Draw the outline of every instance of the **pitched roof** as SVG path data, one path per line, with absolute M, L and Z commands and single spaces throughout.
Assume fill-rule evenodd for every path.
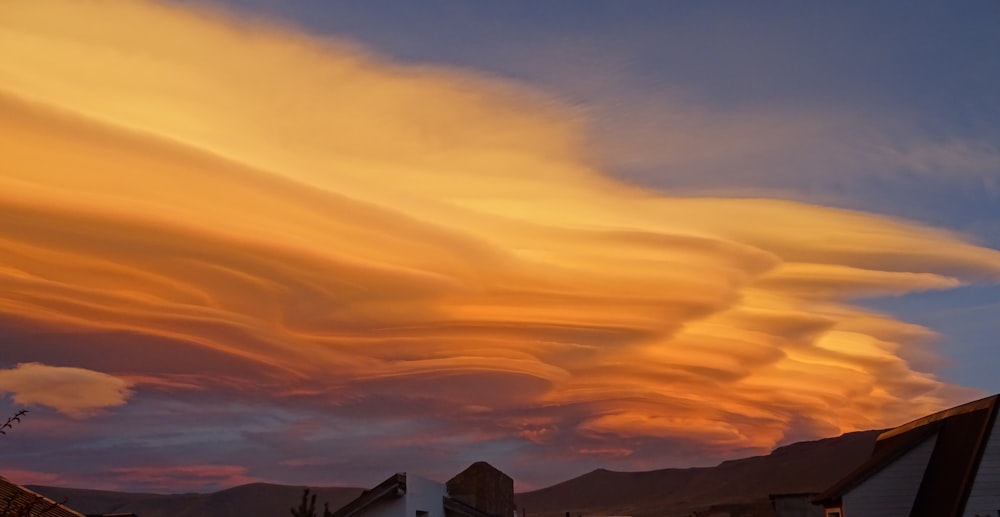
M 348 517 L 362 511 L 367 507 L 377 502 L 390 497 L 398 497 L 403 495 L 406 491 L 406 473 L 396 473 L 378 485 L 369 490 L 365 490 L 362 494 L 352 501 L 334 512 L 331 517 Z
M 6 515 L 30 517 L 84 517 L 86 516 L 20 485 L 14 483 L 0 476 L 0 515 Z
M 948 517 L 961 515 L 973 483 L 978 466 L 995 421 L 1000 395 L 994 395 L 926 416 L 882 433 L 878 438 L 870 459 L 813 500 L 819 504 L 832 503 L 909 451 L 928 440 L 935 440 L 934 448 L 923 476 L 910 517 Z
M 483 462 L 477 462 L 449 481 L 448 487 L 449 495 L 443 496 L 442 503 L 445 513 L 449 517 L 496 517 L 496 515 L 462 500 L 464 493 L 450 494 L 452 488 L 469 488 L 461 483 L 453 484 L 456 479 L 463 479 L 468 476 L 475 478 L 485 475 L 490 477 L 508 481 L 512 485 L 512 480 L 507 476 L 487 463 Z M 373 488 L 365 491 L 358 497 L 333 513 L 331 517 L 349 517 L 363 513 L 365 509 L 378 502 L 391 498 L 396 498 L 405 494 L 407 490 L 407 478 L 405 473 L 397 473 Z

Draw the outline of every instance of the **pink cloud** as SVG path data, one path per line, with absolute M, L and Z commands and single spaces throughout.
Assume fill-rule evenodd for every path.
M 227 487 L 241 485 L 261 481 L 257 478 L 248 476 L 245 467 L 232 465 L 187 465 L 181 466 L 155 467 L 157 466 L 119 467 L 111 470 L 122 483 L 145 486 L 153 490 L 173 492 L 202 489 L 206 487 Z
M 5 468 L 0 471 L 0 475 L 15 483 L 22 485 L 44 485 L 57 486 L 66 482 L 65 478 L 60 474 L 22 469 L 13 469 Z

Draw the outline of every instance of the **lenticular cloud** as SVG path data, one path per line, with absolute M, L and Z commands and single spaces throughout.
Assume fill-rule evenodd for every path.
M 100 372 L 80 368 L 51 366 L 38 363 L 22 363 L 11 369 L 0 370 L 0 393 L 9 393 L 16 404 L 46 406 L 73 417 L 85 417 L 101 409 L 125 404 L 131 394 L 128 381 Z
M 768 199 L 681 198 L 628 187 L 590 164 L 575 116 L 555 100 L 520 86 L 455 70 L 388 62 L 343 42 L 315 39 L 284 28 L 146 2 L 87 3 L 16 1 L 0 7 L 0 309 L 1 321 L 104 337 L 84 340 L 90 353 L 129 338 L 130 361 L 106 359 L 111 373 L 160 390 L 206 390 L 309 406 L 364 422 L 436 421 L 475 437 L 471 441 L 514 440 L 563 452 L 621 457 L 659 451 L 655 443 L 693 443 L 712 451 L 771 447 L 790 436 L 814 436 L 889 425 L 948 405 L 966 393 L 911 365 L 910 351 L 923 353 L 934 333 L 852 305 L 851 299 L 943 288 L 1000 276 L 1000 254 L 941 231 L 863 213 Z M 68 360 L 84 356 L 83 344 L 59 347 Z M 123 385 L 107 399 L 105 405 L 124 402 Z

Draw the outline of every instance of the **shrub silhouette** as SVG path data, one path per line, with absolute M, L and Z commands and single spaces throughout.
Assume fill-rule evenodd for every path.
M 310 489 L 305 487 L 300 504 L 296 507 L 289 508 L 293 517 L 317 517 L 316 510 L 316 494 L 312 494 L 310 498 Z M 323 517 L 331 517 L 332 513 L 329 510 L 329 505 L 326 501 L 324 504 Z

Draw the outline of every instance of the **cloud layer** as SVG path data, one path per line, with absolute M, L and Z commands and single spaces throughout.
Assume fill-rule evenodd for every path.
M 18 402 L 46 404 L 69 413 L 122 404 L 133 382 L 137 400 L 183 400 L 187 412 L 206 404 L 258 402 L 300 412 L 280 425 L 238 436 L 254 443 L 282 442 L 288 467 L 308 468 L 316 450 L 293 450 L 285 443 L 292 434 L 386 473 L 400 468 L 370 453 L 380 449 L 456 463 L 481 454 L 506 459 L 514 476 L 542 458 L 570 461 L 582 457 L 631 468 L 766 449 L 788 440 L 893 425 L 971 395 L 914 366 L 926 363 L 933 332 L 850 305 L 851 299 L 954 287 L 969 282 L 1000 279 L 1000 255 L 947 232 L 874 215 L 768 199 L 679 198 L 618 183 L 594 168 L 573 111 L 537 92 L 463 71 L 390 63 L 343 42 L 316 39 L 258 22 L 143 2 L 90 3 L 13 1 L 4 4 L 0 18 L 0 247 L 0 323 L 35 342 L 0 341 L 5 356 L 107 371 L 115 377 L 79 369 L 59 369 L 58 381 L 92 375 L 105 384 L 86 406 L 41 396 L 56 384 L 30 384 L 50 367 L 28 364 L 0 373 Z M 219 471 L 192 456 L 189 465 L 107 465 L 114 472 L 151 476 L 185 469 L 266 479 L 220 458 Z M 177 456 L 205 444 L 173 443 Z

